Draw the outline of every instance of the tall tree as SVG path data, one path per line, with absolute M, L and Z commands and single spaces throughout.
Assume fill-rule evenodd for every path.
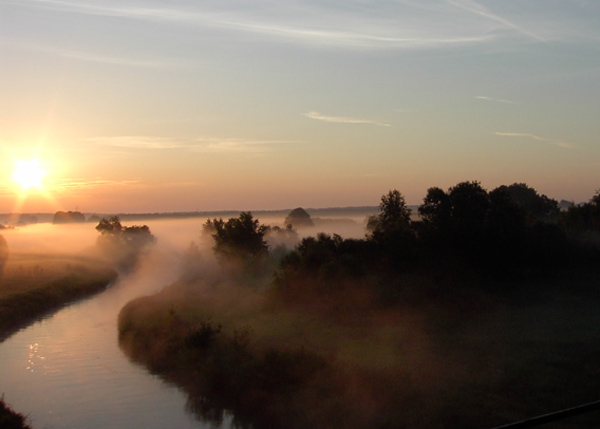
M 410 227 L 411 210 L 406 204 L 405 198 L 399 191 L 394 189 L 383 195 L 379 207 L 379 214 L 371 216 L 368 221 L 368 229 L 373 232 L 409 231 Z
M 251 264 L 266 256 L 268 252 L 268 246 L 263 237 L 269 228 L 265 225 L 261 225 L 258 220 L 253 218 L 251 212 L 241 212 L 238 218 L 231 218 L 226 222 L 221 219 L 207 220 L 203 227 L 204 231 L 211 234 L 215 242 L 213 249 L 217 257 L 223 261 L 238 262 L 242 262 L 245 264 Z

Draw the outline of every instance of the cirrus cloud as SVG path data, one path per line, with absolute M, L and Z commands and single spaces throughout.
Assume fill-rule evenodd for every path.
M 505 137 L 525 138 L 543 142 L 557 146 L 570 149 L 574 147 L 571 143 L 566 142 L 559 140 L 551 139 L 543 137 L 538 136 L 534 134 L 528 133 L 523 133 L 501 132 L 495 132 L 494 134 L 498 136 Z
M 367 119 L 346 117 L 330 116 L 323 115 L 315 111 L 311 111 L 303 115 L 311 119 L 327 122 L 333 123 L 352 124 L 363 124 L 380 126 L 385 127 L 391 127 L 391 125 L 389 124 Z

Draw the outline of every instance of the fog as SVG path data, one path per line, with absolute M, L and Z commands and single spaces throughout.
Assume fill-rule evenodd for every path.
M 202 226 L 209 217 L 179 219 L 161 218 L 122 221 L 123 226 L 147 225 L 157 240 L 153 245 L 144 250 L 134 272 L 126 274 L 137 276 L 142 282 L 145 277 L 152 278 L 155 284 L 157 278 L 164 278 L 164 287 L 178 279 L 183 273 L 185 262 L 185 255 L 192 243 L 198 246 L 202 257 L 197 262 L 201 269 L 210 270 L 215 262 L 212 250 L 212 239 L 202 235 Z M 62 224 L 40 223 L 8 229 L 3 229 L 0 234 L 5 238 L 10 256 L 42 256 L 46 257 L 61 256 L 107 259 L 95 245 L 100 234 L 95 230 L 97 223 L 82 223 Z M 315 226 L 297 229 L 298 241 L 307 236 L 313 236 L 320 232 L 332 234 L 336 233 L 345 238 L 360 238 L 365 236 L 365 216 L 345 216 L 341 213 L 335 213 L 330 217 L 315 218 Z M 257 218 L 261 224 L 272 226 L 284 227 L 285 214 L 264 214 Z M 288 250 L 293 250 L 294 242 L 281 243 L 274 241 L 267 234 L 266 239 L 271 248 L 284 243 Z M 226 220 L 234 216 L 230 213 L 219 215 L 218 213 L 209 218 L 222 218 Z
M 251 352 L 259 360 L 261 351 L 276 347 L 284 351 L 301 349 L 322 357 L 334 370 L 316 384 L 325 391 L 336 388 L 339 404 L 330 404 L 328 399 L 311 408 L 310 415 L 317 418 L 338 406 L 349 406 L 353 410 L 347 413 L 348 426 L 366 427 L 371 423 L 407 422 L 415 427 L 442 427 L 448 415 L 460 415 L 463 422 L 487 422 L 485 415 L 495 408 L 494 401 L 481 408 L 477 399 L 488 395 L 504 396 L 515 387 L 523 397 L 536 397 L 536 387 L 525 385 L 514 386 L 514 376 L 528 374 L 540 360 L 548 360 L 539 378 L 544 389 L 560 384 L 561 376 L 554 373 L 556 367 L 568 366 L 568 373 L 582 385 L 588 375 L 578 369 L 589 367 L 587 341 L 599 338 L 595 301 L 586 302 L 550 292 L 544 301 L 512 306 L 509 301 L 493 302 L 491 295 L 457 284 L 449 294 L 433 295 L 435 285 L 424 277 L 409 275 L 398 277 L 395 284 L 402 295 L 394 297 L 400 304 L 386 305 L 375 292 L 357 282 L 347 281 L 341 289 L 325 292 L 311 289 L 310 282 L 303 284 L 302 297 L 291 307 L 278 303 L 267 307 L 273 272 L 251 281 L 234 276 L 216 262 L 211 238 L 201 232 L 207 217 L 181 219 L 161 218 L 122 222 L 123 226 L 147 225 L 157 241 L 143 250 L 133 269 L 120 272 L 120 285 L 109 298 L 97 301 L 97 312 L 114 315 L 125 306 L 125 318 L 136 326 L 139 340 L 148 334 L 140 356 L 134 343 L 120 344 L 128 357 L 154 371 L 153 360 L 160 361 L 161 349 L 170 339 L 156 337 L 155 331 L 145 332 L 156 323 L 169 323 L 165 315 L 174 314 L 182 325 L 181 338 L 208 321 L 222 327 L 221 337 L 233 339 L 241 332 L 251 332 Z M 3 230 L 11 257 L 16 258 L 20 255 L 57 256 L 69 255 L 106 260 L 95 244 L 100 234 L 93 223 L 60 225 L 42 224 Z M 315 227 L 297 229 L 298 240 L 322 232 L 340 235 L 344 238 L 364 238 L 366 215 L 348 216 L 343 213 L 335 213 L 330 216 L 314 216 Z M 207 411 L 194 400 L 198 393 L 185 380 L 169 374 L 189 396 L 188 407 L 202 419 L 213 419 L 215 410 Z M 573 340 L 583 344 L 581 354 L 573 356 L 574 367 L 556 352 Z M 255 217 L 261 224 L 283 227 L 284 214 L 261 214 Z M 546 410 L 530 401 L 516 415 L 534 410 L 549 411 L 564 402 L 552 399 Z M 210 217 L 228 219 L 234 216 L 229 213 Z M 578 335 L 573 335 L 572 326 L 577 326 Z M 537 349 L 543 339 L 545 349 Z M 560 339 L 552 333 L 562 332 Z M 279 243 L 269 242 L 272 249 Z M 466 409 L 472 417 L 464 417 Z M 135 298 L 148 295 L 143 301 Z

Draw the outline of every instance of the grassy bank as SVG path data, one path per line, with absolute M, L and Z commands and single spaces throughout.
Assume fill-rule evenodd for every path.
M 188 408 L 204 420 L 218 423 L 226 411 L 233 414 L 242 427 L 335 427 L 488 428 L 600 399 L 597 381 L 600 370 L 600 320 L 597 278 L 568 278 L 548 280 L 533 288 L 543 293 L 486 294 L 464 291 L 459 298 L 380 308 L 366 292 L 346 290 L 326 303 L 296 307 L 279 305 L 262 294 L 228 285 L 176 284 L 154 296 L 137 299 L 126 306 L 119 316 L 120 345 L 132 359 L 181 387 L 189 395 Z M 586 427 L 600 423 L 600 413 L 592 413 L 555 427 Z M 484 302 L 477 311 L 464 311 L 475 300 Z
M 510 293 L 477 292 L 458 288 L 455 297 L 382 307 L 366 291 L 347 289 L 327 302 L 305 302 L 296 307 L 273 302 L 268 296 L 226 284 L 178 283 L 156 295 L 134 300 L 123 309 L 119 318 L 120 344 L 131 358 L 184 389 L 189 396 L 188 407 L 205 421 L 218 422 L 226 411 L 233 414 L 242 427 L 335 427 L 488 428 L 600 399 L 597 378 L 600 373 L 597 357 L 600 353 L 600 297 L 597 290 L 598 277 L 564 275 L 522 289 L 512 284 Z M 600 413 L 591 413 L 554 427 L 585 428 L 600 424 Z
M 107 285 L 116 278 L 116 272 L 102 264 L 81 258 L 33 255 L 12 255 L 0 276 L 0 342 L 27 325 L 71 302 L 84 298 L 104 290 Z M 6 405 L 3 396 L 0 405 L 0 428 L 29 428 L 23 415 L 16 412 Z
M 11 255 L 0 281 L 0 340 L 5 339 L 19 329 L 70 302 L 87 297 L 102 290 L 112 281 L 116 278 L 116 272 L 104 265 L 94 261 L 73 257 L 35 256 L 27 255 Z

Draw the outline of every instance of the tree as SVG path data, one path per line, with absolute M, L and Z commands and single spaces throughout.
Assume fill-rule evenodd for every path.
M 598 190 L 594 196 L 586 203 L 569 207 L 566 212 L 562 213 L 560 217 L 560 221 L 564 228 L 571 231 L 578 232 L 600 232 L 600 190 Z
M 98 247 L 122 269 L 126 270 L 130 269 L 136 264 L 143 249 L 157 241 L 147 225 L 139 226 L 124 227 L 116 215 L 108 219 L 103 218 L 95 228 L 101 235 L 97 240 Z
M 77 223 L 85 222 L 85 216 L 81 212 L 77 211 L 70 211 L 66 212 L 62 211 L 57 211 L 54 215 L 53 220 L 53 224 Z
M 114 216 L 108 219 L 102 218 L 99 223 L 95 228 L 96 230 L 100 232 L 103 236 L 108 235 L 120 234 L 123 229 L 123 227 L 118 217 Z
M 264 258 L 268 253 L 268 245 L 263 238 L 269 227 L 260 224 L 258 220 L 253 218 L 251 212 L 241 212 L 238 218 L 231 218 L 226 222 L 220 219 L 207 220 L 203 227 L 204 232 L 211 234 L 215 242 L 213 250 L 218 258 L 223 262 L 227 261 L 237 263 L 241 263 L 247 266 Z
M 426 225 L 438 230 L 447 230 L 450 226 L 452 211 L 451 201 L 449 195 L 439 187 L 433 187 L 428 189 L 422 205 L 418 209 L 419 214 Z
M 371 216 L 368 220 L 367 227 L 371 232 L 380 232 L 407 231 L 410 229 L 410 224 L 411 210 L 407 207 L 404 196 L 397 190 L 390 190 L 387 194 L 383 195 L 379 206 L 379 214 Z
M 397 190 L 390 190 L 388 193 L 383 195 L 379 206 L 379 214 L 371 216 L 368 220 L 367 228 L 370 232 L 368 239 L 376 244 L 377 251 L 380 256 L 381 263 L 386 266 L 395 270 L 402 269 L 408 266 L 413 259 L 416 242 L 416 238 L 415 233 L 411 226 L 411 211 L 406 204 L 404 196 Z
M 298 207 L 290 212 L 284 221 L 285 226 L 290 225 L 295 228 L 302 227 L 310 227 L 315 225 L 309 214 L 302 208 Z
M 522 208 L 529 223 L 537 221 L 550 222 L 555 222 L 559 216 L 560 210 L 559 205 L 557 201 L 549 198 L 545 195 L 540 195 L 535 189 L 530 187 L 524 183 L 515 183 L 509 186 L 502 185 L 496 189 L 506 193 L 514 204 Z
M 448 193 L 451 204 L 451 215 L 453 228 L 459 237 L 468 238 L 473 238 L 479 234 L 483 229 L 486 220 L 486 216 L 490 206 L 489 197 L 487 192 L 478 181 L 464 181 L 449 189 Z

